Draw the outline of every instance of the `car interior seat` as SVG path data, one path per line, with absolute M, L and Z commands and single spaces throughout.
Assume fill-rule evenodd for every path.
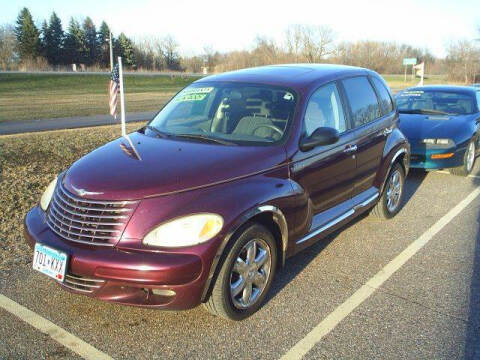
M 235 134 L 253 136 L 264 138 L 268 138 L 276 140 L 280 139 L 282 135 L 277 131 L 274 130 L 270 127 L 275 126 L 272 120 L 269 118 L 261 116 L 248 116 L 242 118 L 237 125 L 233 132 Z

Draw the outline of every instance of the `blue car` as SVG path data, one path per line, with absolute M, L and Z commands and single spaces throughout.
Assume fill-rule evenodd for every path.
M 411 167 L 429 170 L 448 168 L 454 175 L 467 176 L 472 170 L 476 157 L 479 153 L 480 117 L 480 90 L 472 87 L 448 86 L 421 86 L 407 89 L 398 93 L 395 97 L 400 119 L 400 129 L 407 137 L 411 145 Z

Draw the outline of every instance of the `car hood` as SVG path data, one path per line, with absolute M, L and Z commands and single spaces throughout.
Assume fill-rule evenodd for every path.
M 111 200 L 132 200 L 190 190 L 225 182 L 236 178 L 250 176 L 281 165 L 285 163 L 286 157 L 283 146 L 228 146 L 187 140 L 163 139 L 151 137 L 138 132 L 129 135 L 134 147 L 123 137 L 100 147 L 76 161 L 67 171 L 63 179 L 63 186 L 72 193 L 85 198 Z
M 458 132 L 459 126 L 467 121 L 468 116 L 464 115 L 451 116 L 447 115 L 435 115 L 413 114 L 402 114 L 401 112 L 399 116 L 400 120 L 399 126 L 404 135 L 409 139 L 440 138 L 454 138 Z

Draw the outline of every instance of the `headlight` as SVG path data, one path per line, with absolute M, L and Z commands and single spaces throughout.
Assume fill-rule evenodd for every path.
M 42 210 L 46 211 L 53 196 L 56 186 L 57 182 L 57 178 L 54 179 L 54 180 L 50 182 L 43 194 L 40 201 L 40 205 L 42 209 Z
M 428 139 L 423 139 L 422 138 L 421 143 L 432 146 L 445 147 L 450 147 L 455 145 L 454 141 L 450 139 L 440 138 L 426 138 Z
M 219 233 L 223 226 L 223 219 L 220 215 L 203 213 L 178 218 L 160 225 L 147 234 L 142 242 L 147 245 L 163 247 L 181 247 L 199 244 L 209 240 Z

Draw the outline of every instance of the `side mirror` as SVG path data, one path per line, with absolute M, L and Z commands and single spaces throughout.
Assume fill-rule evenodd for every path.
M 303 151 L 307 151 L 312 149 L 318 146 L 328 145 L 336 143 L 339 139 L 339 132 L 335 128 L 327 127 L 318 127 L 310 136 L 303 138 L 300 142 L 300 149 Z

